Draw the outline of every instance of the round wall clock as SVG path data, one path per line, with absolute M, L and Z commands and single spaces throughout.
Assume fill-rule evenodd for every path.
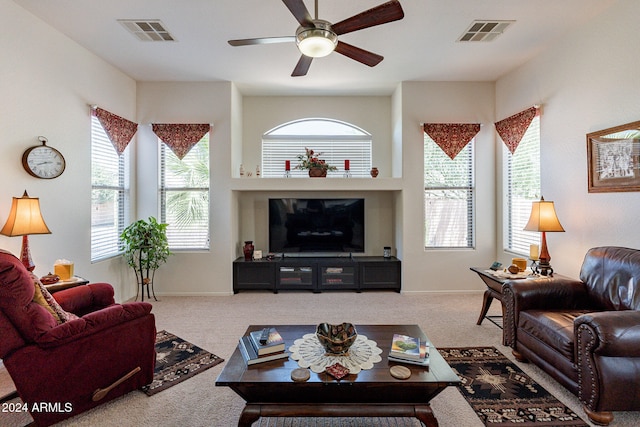
M 42 136 L 38 138 L 42 143 L 42 145 L 30 147 L 23 153 L 22 162 L 24 169 L 31 175 L 37 178 L 46 179 L 51 179 L 56 178 L 64 172 L 66 164 L 63 155 L 57 150 L 46 145 L 48 139 Z

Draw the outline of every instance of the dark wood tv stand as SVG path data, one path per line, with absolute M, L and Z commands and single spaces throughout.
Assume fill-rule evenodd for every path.
M 264 259 L 249 261 L 245 261 L 243 257 L 237 258 L 233 263 L 233 292 L 237 293 L 242 290 L 268 290 L 276 293 L 282 290 L 309 290 L 316 293 L 328 290 L 353 290 L 359 292 L 366 290 L 386 289 L 401 292 L 401 261 L 395 257 L 386 258 L 378 256 L 355 256 L 353 257 L 282 257 L 271 260 Z

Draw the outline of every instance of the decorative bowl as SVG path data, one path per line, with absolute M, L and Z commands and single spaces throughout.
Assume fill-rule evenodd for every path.
M 61 278 L 57 275 L 50 272 L 46 275 L 42 277 L 41 278 L 40 280 L 43 285 L 48 285 L 57 283 L 60 279 Z
M 357 333 L 354 325 L 350 323 L 345 323 L 334 325 L 327 323 L 322 323 L 317 326 L 316 335 L 319 341 L 323 346 L 327 353 L 336 354 L 342 354 L 346 353 L 357 338 Z

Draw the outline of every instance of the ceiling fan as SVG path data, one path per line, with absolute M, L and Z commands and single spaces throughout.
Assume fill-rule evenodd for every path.
M 375 66 L 383 60 L 382 56 L 343 42 L 338 40 L 338 36 L 348 33 L 402 19 L 405 15 L 398 0 L 392 0 L 348 18 L 335 24 L 318 18 L 318 0 L 315 0 L 315 19 L 312 19 L 307 8 L 302 0 L 283 0 L 283 2 L 299 23 L 295 36 L 271 37 L 231 40 L 227 42 L 233 46 L 242 46 L 289 42 L 296 42 L 298 48 L 302 54 L 292 74 L 293 77 L 306 75 L 313 59 L 325 56 L 334 51 L 371 67 Z

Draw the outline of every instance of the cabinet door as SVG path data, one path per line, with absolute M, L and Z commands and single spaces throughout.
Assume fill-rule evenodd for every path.
M 275 291 L 275 264 L 268 262 L 262 262 L 257 261 L 253 262 L 234 262 L 234 276 L 233 280 L 234 294 L 241 290 L 258 290 L 263 289 Z
M 296 289 L 305 290 L 316 290 L 315 269 L 316 267 L 314 263 L 302 264 L 292 264 L 280 263 L 277 270 L 276 290 L 292 290 Z
M 360 289 L 391 289 L 400 292 L 401 277 L 401 269 L 399 261 L 383 261 L 381 262 L 362 262 L 360 265 Z
M 319 265 L 319 274 L 318 285 L 321 290 L 358 289 L 357 269 L 355 264 L 347 265 L 342 264 L 328 265 Z

